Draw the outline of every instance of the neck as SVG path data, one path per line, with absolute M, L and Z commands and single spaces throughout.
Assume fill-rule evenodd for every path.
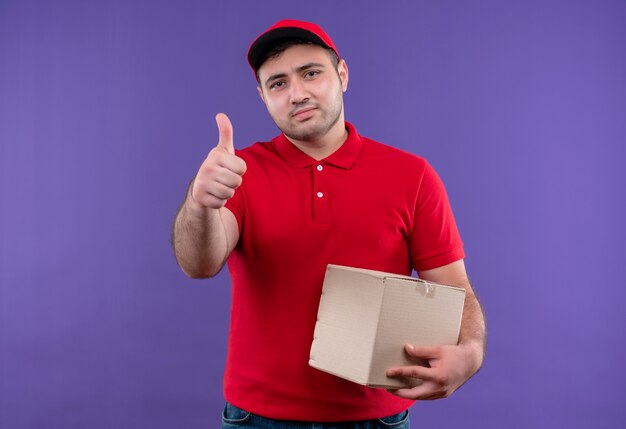
M 288 140 L 309 156 L 318 161 L 325 158 L 333 153 L 341 147 L 348 137 L 348 133 L 345 127 L 343 115 L 341 116 L 335 125 L 323 136 L 317 139 L 303 141 L 294 139 L 287 136 Z

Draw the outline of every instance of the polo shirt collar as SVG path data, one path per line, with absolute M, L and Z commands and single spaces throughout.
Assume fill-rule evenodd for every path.
M 346 130 L 348 131 L 348 136 L 345 142 L 333 153 L 320 161 L 345 169 L 350 169 L 358 157 L 362 146 L 362 138 L 357 132 L 356 128 L 350 123 L 345 121 Z M 273 139 L 274 145 L 279 155 L 289 166 L 299 168 L 307 167 L 320 162 L 309 156 L 288 140 L 284 133 L 282 133 Z

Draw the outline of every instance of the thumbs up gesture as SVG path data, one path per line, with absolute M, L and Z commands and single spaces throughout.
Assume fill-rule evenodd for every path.
M 233 140 L 233 127 L 228 117 L 224 113 L 220 113 L 215 117 L 219 131 L 219 140 L 217 146 L 211 150 L 198 171 L 191 190 L 191 197 L 196 203 L 205 208 L 219 209 L 225 205 L 226 201 L 234 195 L 235 191 L 242 183 L 242 177 L 246 170 L 246 162 L 235 154 Z

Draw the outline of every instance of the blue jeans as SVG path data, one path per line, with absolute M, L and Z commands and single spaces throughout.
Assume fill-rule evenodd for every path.
M 408 410 L 402 412 L 395 415 L 373 420 L 349 422 L 323 423 L 276 420 L 265 418 L 251 413 L 241 409 L 227 402 L 222 417 L 222 429 L 327 429 L 409 429 L 410 426 Z

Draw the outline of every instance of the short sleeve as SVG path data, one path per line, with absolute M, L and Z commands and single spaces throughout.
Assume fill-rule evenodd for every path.
M 413 225 L 409 239 L 412 266 L 417 271 L 422 271 L 440 267 L 464 258 L 463 246 L 443 183 L 433 168 L 427 162 L 419 186 L 414 210 Z

